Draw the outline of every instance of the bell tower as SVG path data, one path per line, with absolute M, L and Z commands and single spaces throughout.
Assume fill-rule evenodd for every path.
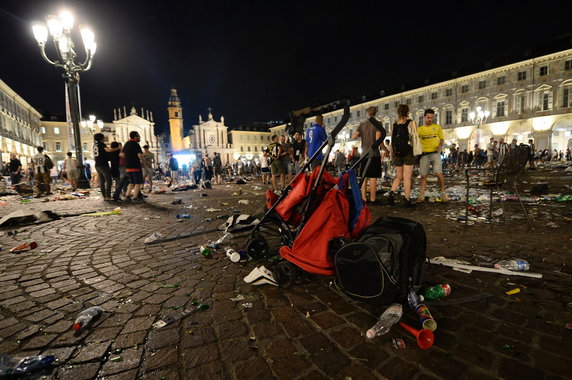
M 183 122 L 181 102 L 176 89 L 171 89 L 171 94 L 169 98 L 168 107 L 169 120 L 171 141 L 172 148 L 174 152 L 184 150 L 183 141 Z

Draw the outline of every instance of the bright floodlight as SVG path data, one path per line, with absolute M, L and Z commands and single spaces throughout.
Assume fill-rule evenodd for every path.
M 57 16 L 53 15 L 50 15 L 46 17 L 47 25 L 50 33 L 53 38 L 58 39 L 62 36 L 63 32 L 63 28 L 62 24 L 60 20 Z
M 97 125 L 99 126 L 100 130 L 103 128 L 104 124 L 105 123 L 101 120 L 97 120 Z
M 83 43 L 86 50 L 91 50 L 95 42 L 95 37 L 93 31 L 88 27 L 84 26 L 80 26 L 80 30 Z
M 71 12 L 67 11 L 62 11 L 59 16 L 63 29 L 67 31 L 71 30 L 73 27 L 74 22 L 74 18 Z
M 35 38 L 39 45 L 43 45 L 47 42 L 48 34 L 48 30 L 46 25 L 42 22 L 38 21 L 34 21 L 33 23 L 32 21 L 32 30 Z
M 93 122 L 96 120 L 96 116 L 94 115 L 89 115 L 89 120 Z
M 469 118 L 472 120 L 474 120 L 476 115 L 475 116 L 475 112 L 470 112 L 469 114 Z

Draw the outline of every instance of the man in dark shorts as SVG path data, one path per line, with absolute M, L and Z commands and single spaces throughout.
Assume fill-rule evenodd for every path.
M 109 154 L 120 149 L 118 148 L 108 148 L 104 142 L 104 136 L 101 132 L 94 134 L 94 143 L 93 154 L 95 162 L 95 168 L 98 174 L 101 193 L 105 201 L 111 201 L 111 193 L 112 179 L 109 164 Z
M 125 144 L 122 151 L 122 154 L 126 162 L 126 172 L 130 182 L 127 188 L 126 195 L 126 199 L 132 198 L 132 203 L 143 203 L 143 199 L 139 198 L 140 190 L 144 182 L 142 168 L 143 152 L 139 144 L 140 136 L 137 131 L 131 131 L 129 135 L 130 139 Z M 133 194 L 131 198 L 131 192 L 133 189 Z
M 268 149 L 272 158 L 271 167 L 272 183 L 275 191 L 279 191 L 281 189 L 285 187 L 285 178 L 284 167 L 280 157 L 283 151 L 281 146 L 278 142 L 278 136 L 273 134 L 272 139 L 272 143 L 268 145 Z M 276 181 L 276 177 L 280 177 L 281 184 L 281 188 L 279 189 Z
M 381 157 L 379 149 L 375 149 L 373 157 L 366 173 L 362 173 L 368 160 L 363 160 L 361 177 L 366 177 L 361 189 L 363 201 L 367 200 L 367 185 L 369 182 L 369 202 L 372 204 L 380 204 L 376 199 L 377 178 L 381 178 Z M 380 130 L 378 130 L 368 119 L 360 124 L 352 136 L 352 139 L 357 139 L 357 137 L 361 137 L 361 141 L 362 151 L 364 154 L 368 151 L 375 141 L 385 136 L 385 130 L 383 134 Z M 366 109 L 367 118 L 375 117 L 377 111 L 376 107 L 370 107 Z M 389 153 L 385 145 L 381 144 L 381 147 L 388 155 Z

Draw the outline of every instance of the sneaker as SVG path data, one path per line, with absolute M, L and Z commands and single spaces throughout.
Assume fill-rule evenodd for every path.
M 136 199 L 132 199 L 131 203 L 134 204 L 140 204 L 145 203 L 143 199 L 139 198 L 134 198 Z
M 416 202 L 417 203 L 421 203 L 425 202 L 425 197 L 423 196 L 419 196 L 419 197 Z
M 395 204 L 395 200 L 392 192 L 391 192 L 388 197 L 387 201 L 388 205 L 393 205 Z
M 124 203 L 122 199 L 118 198 L 112 198 L 112 202 L 119 203 Z
M 125 197 L 124 202 L 125 203 L 132 203 L 132 199 L 129 195 L 128 197 Z

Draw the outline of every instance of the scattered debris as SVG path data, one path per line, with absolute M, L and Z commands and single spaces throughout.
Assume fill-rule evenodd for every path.
M 517 288 L 504 292 L 508 295 L 513 295 L 519 293 L 520 293 L 520 288 Z
M 240 294 L 235 297 L 229 299 L 232 301 L 236 301 L 235 302 L 244 300 L 247 299 L 243 296 L 245 295 Z
M 244 278 L 244 282 L 248 284 L 255 285 L 259 285 L 268 284 L 278 286 L 278 284 L 273 273 L 267 269 L 263 266 L 255 268 Z
M 163 237 L 163 235 L 157 232 L 154 233 L 144 240 L 144 244 L 149 244 L 153 242 L 155 242 L 162 239 Z

